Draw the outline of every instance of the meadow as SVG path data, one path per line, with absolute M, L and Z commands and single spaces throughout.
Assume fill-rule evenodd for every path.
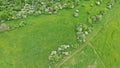
M 100 11 L 105 9 L 109 0 L 104 0 L 100 5 L 96 5 L 96 0 L 90 0 L 86 1 L 84 0 L 80 0 L 80 5 L 76 6 L 76 7 L 71 9 L 67 8 L 60 10 L 55 14 L 50 14 L 32 15 L 28 15 L 27 18 L 24 18 L 9 20 L 5 22 L 7 26 L 14 26 L 18 24 L 22 21 L 28 22 L 26 26 L 16 28 L 13 30 L 2 32 L 0 34 L 0 68 L 46 68 L 50 67 L 50 63 L 51 63 L 48 58 L 51 52 L 55 50 L 62 45 L 65 44 L 73 45 L 73 49 L 71 50 L 69 55 L 64 57 L 54 64 L 52 64 L 53 68 L 119 68 L 119 62 L 120 60 L 119 51 L 120 29 L 119 31 L 120 25 L 119 27 L 120 23 L 119 17 L 120 19 L 120 14 L 119 10 L 120 10 L 119 6 L 120 6 L 119 2 L 115 3 L 115 4 L 111 9 L 107 9 L 107 11 L 105 11 L 105 15 L 103 16 L 102 20 L 96 23 L 92 23 L 94 27 L 93 26 L 93 31 L 88 35 L 86 39 L 87 41 L 84 43 L 78 43 L 76 39 L 76 25 L 83 24 L 90 24 L 91 26 L 91 22 L 88 22 L 87 19 L 92 16 L 94 16 L 100 13 Z M 80 10 L 78 12 L 79 16 L 75 17 L 74 14 L 76 10 Z
M 120 60 L 119 56 L 120 57 L 119 49 L 120 47 L 119 45 L 120 41 L 119 43 L 120 37 L 119 39 L 120 35 L 120 23 L 119 18 L 120 18 L 119 14 L 120 14 L 119 12 L 114 15 L 115 14 L 114 11 L 118 11 L 120 10 L 115 8 L 119 8 L 119 5 L 115 6 L 113 10 L 112 10 L 106 15 L 105 19 L 100 22 L 101 23 L 107 23 L 103 25 L 102 24 L 99 28 L 98 25 L 95 27 L 97 32 L 97 35 L 95 31 L 90 37 L 87 38 L 89 38 L 94 37 L 82 46 L 84 46 L 85 47 L 79 48 L 79 50 L 73 53 L 71 57 L 67 57 L 65 58 L 69 58 L 63 62 L 60 63 L 62 64 L 55 67 L 58 68 L 118 68 L 120 67 L 119 62 L 120 64 Z M 111 16 L 112 14 L 112 18 Z

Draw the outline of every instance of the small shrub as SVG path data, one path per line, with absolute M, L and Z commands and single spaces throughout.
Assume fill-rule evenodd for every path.
M 0 32 L 4 32 L 8 30 L 10 28 L 4 23 L 3 22 L 0 26 Z
M 74 17 L 78 17 L 79 15 L 79 14 L 75 12 L 74 15 Z

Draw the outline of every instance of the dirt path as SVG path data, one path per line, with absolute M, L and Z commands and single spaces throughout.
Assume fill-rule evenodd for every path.
M 104 62 L 102 60 L 97 51 L 91 43 L 88 43 L 88 44 L 94 51 L 94 52 L 98 58 L 99 58 L 101 62 L 104 66 L 106 68 L 106 66 Z

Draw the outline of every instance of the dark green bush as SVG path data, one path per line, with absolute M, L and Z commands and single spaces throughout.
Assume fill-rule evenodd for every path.
M 9 15 L 8 11 L 1 11 L 0 14 L 0 21 L 5 20 L 7 20 L 9 16 Z

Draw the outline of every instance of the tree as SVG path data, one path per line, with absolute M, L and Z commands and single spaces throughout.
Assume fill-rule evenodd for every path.
M 1 11 L 0 14 L 0 21 L 3 20 L 7 20 L 9 16 L 9 15 L 8 11 Z

